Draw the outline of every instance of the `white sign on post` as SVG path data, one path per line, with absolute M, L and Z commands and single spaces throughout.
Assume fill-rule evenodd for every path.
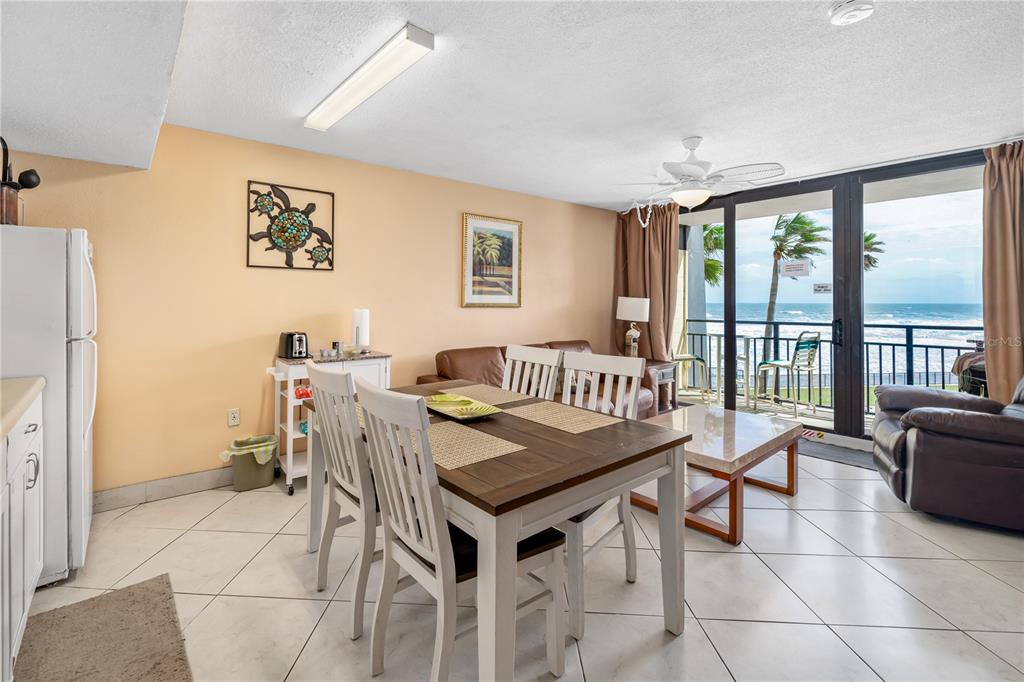
M 810 275 L 811 263 L 810 259 L 801 259 L 797 260 L 779 260 L 779 275 L 785 277 L 806 277 Z
M 813 283 L 813 294 L 833 294 L 833 287 L 832 283 Z

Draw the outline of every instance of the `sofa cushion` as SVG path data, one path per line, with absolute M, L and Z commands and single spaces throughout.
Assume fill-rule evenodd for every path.
M 898 411 L 882 411 L 876 414 L 872 424 L 872 437 L 876 446 L 876 450 L 880 450 L 894 467 L 903 468 L 906 463 L 905 454 L 906 432 L 901 426 L 900 420 L 903 413 Z
M 505 364 L 499 348 L 495 346 L 478 347 L 444 350 L 435 355 L 437 374 L 448 379 L 461 379 L 501 387 Z
M 547 341 L 544 345 L 549 348 L 559 350 L 572 352 L 593 353 L 592 347 L 588 340 L 567 340 L 565 341 Z

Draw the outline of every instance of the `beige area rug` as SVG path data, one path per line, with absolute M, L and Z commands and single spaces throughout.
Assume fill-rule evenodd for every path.
M 131 680 L 189 682 L 193 679 L 178 619 L 169 576 L 165 574 L 141 583 L 30 617 L 16 663 L 15 678 L 18 682 L 68 680 L 96 681 Z

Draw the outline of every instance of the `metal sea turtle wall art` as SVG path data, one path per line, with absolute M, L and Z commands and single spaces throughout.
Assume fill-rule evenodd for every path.
M 334 197 L 333 193 L 269 183 L 249 181 L 248 201 L 247 264 L 251 267 L 265 267 L 333 270 L 334 248 L 333 221 Z

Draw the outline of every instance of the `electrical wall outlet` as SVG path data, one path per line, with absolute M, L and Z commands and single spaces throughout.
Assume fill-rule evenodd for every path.
M 236 427 L 240 425 L 240 408 L 233 408 L 228 411 L 227 422 L 228 427 Z

